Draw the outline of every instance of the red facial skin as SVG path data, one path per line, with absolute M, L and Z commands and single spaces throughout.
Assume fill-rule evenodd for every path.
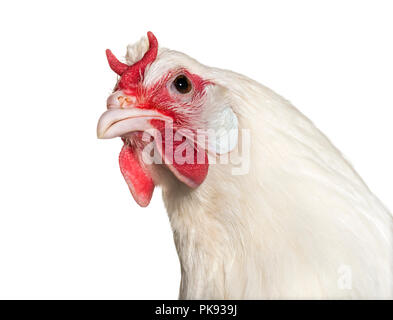
M 184 128 L 195 134 L 197 129 L 196 125 L 202 106 L 205 88 L 209 83 L 198 76 L 190 73 L 187 70 L 183 69 L 170 72 L 154 85 L 150 88 L 144 88 L 140 85 L 137 91 L 137 102 L 138 108 L 147 109 L 153 109 L 173 119 L 172 137 L 166 140 L 165 122 L 158 120 L 151 120 L 152 126 L 160 132 L 162 139 L 162 145 L 157 145 L 157 149 L 160 153 L 163 161 L 175 175 L 178 179 L 193 188 L 199 186 L 204 180 L 208 172 L 208 159 L 206 151 L 196 144 L 197 143 L 188 137 L 189 146 L 186 148 L 192 148 L 192 159 L 182 164 L 176 162 L 172 153 L 183 143 L 185 139 L 178 141 L 172 138 Z M 192 85 L 192 91 L 184 95 L 179 93 L 174 93 L 170 88 L 172 81 L 180 74 L 187 76 Z M 199 164 L 197 159 L 202 159 L 205 161 Z M 186 113 L 181 111 L 187 109 Z
M 153 109 L 163 114 L 172 118 L 175 126 L 180 128 L 190 126 L 188 129 L 197 129 L 191 127 L 193 123 L 192 117 L 198 117 L 201 107 L 202 109 L 203 98 L 205 94 L 205 87 L 211 83 L 211 82 L 204 80 L 197 75 L 192 74 L 185 69 L 178 69 L 180 70 L 171 71 L 152 86 L 148 88 L 144 87 L 142 83 L 139 83 L 137 87 L 123 89 L 124 93 L 136 96 L 137 100 L 136 104 L 138 108 L 145 109 Z M 181 74 L 186 76 L 190 81 L 192 85 L 192 89 L 190 93 L 184 94 L 173 92 L 169 88 L 174 79 Z M 182 109 L 188 111 L 182 113 Z

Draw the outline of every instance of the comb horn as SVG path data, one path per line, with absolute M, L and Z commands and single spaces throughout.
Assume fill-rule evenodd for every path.
M 132 86 L 136 84 L 139 80 L 141 75 L 143 75 L 145 70 L 146 66 L 155 60 L 157 56 L 158 48 L 158 43 L 156 38 L 152 32 L 148 32 L 147 34 L 149 42 L 149 48 L 142 58 L 127 69 L 124 73 L 120 82 L 120 86 Z
M 153 33 L 149 31 L 147 34 L 149 42 L 149 48 L 140 61 L 139 61 L 135 64 L 134 65 L 138 64 L 139 69 L 141 74 L 143 74 L 145 69 L 147 65 L 155 60 L 157 55 L 158 49 L 158 42 L 156 38 Z
M 153 33 L 149 31 L 147 35 L 149 42 L 149 48 L 141 59 L 130 66 L 119 61 L 108 48 L 106 51 L 107 59 L 112 70 L 116 73 L 121 76 L 119 83 L 120 88 L 132 87 L 136 86 L 140 79 L 141 75 L 143 75 L 147 65 L 151 63 L 156 59 L 158 51 L 158 42 L 156 38 Z
M 119 75 L 121 75 L 126 71 L 129 66 L 119 61 L 109 49 L 107 49 L 106 52 L 107 59 L 110 67 L 113 71 Z

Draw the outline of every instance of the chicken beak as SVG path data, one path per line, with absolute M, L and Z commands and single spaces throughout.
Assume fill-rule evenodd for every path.
M 120 137 L 132 132 L 139 131 L 145 131 L 153 128 L 151 124 L 151 120 L 160 120 L 170 122 L 172 119 L 164 115 L 153 109 L 142 109 L 137 106 L 135 97 L 126 95 L 121 91 L 116 91 L 107 99 L 107 111 L 103 113 L 98 122 L 97 129 L 97 137 L 100 139 L 108 139 L 116 137 Z
M 111 109 L 103 113 L 98 122 L 97 129 L 97 137 L 100 139 L 109 139 L 123 136 L 131 132 L 140 131 L 145 131 L 153 128 L 151 124 L 151 120 L 160 120 L 168 122 L 171 119 L 153 110 L 134 108 L 132 109 Z

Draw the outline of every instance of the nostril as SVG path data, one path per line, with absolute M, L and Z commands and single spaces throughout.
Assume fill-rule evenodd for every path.
M 117 99 L 120 105 L 122 106 L 124 102 L 125 98 L 126 97 L 120 96 L 118 97 L 117 98 Z
M 125 108 L 129 106 L 134 102 L 135 102 L 135 97 L 133 100 L 131 97 L 125 96 L 119 96 L 117 99 L 119 103 L 121 108 Z
M 125 95 L 122 91 L 117 91 L 110 95 L 107 100 L 107 107 L 108 109 L 117 108 L 129 108 L 133 106 L 136 102 L 136 97 L 132 96 Z

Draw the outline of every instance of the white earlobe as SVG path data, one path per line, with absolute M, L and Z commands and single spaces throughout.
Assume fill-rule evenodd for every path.
M 230 106 L 226 106 L 218 115 L 214 122 L 212 126 L 213 131 L 209 135 L 209 151 L 218 154 L 223 154 L 231 152 L 236 146 L 238 142 L 238 121 L 237 117 Z

